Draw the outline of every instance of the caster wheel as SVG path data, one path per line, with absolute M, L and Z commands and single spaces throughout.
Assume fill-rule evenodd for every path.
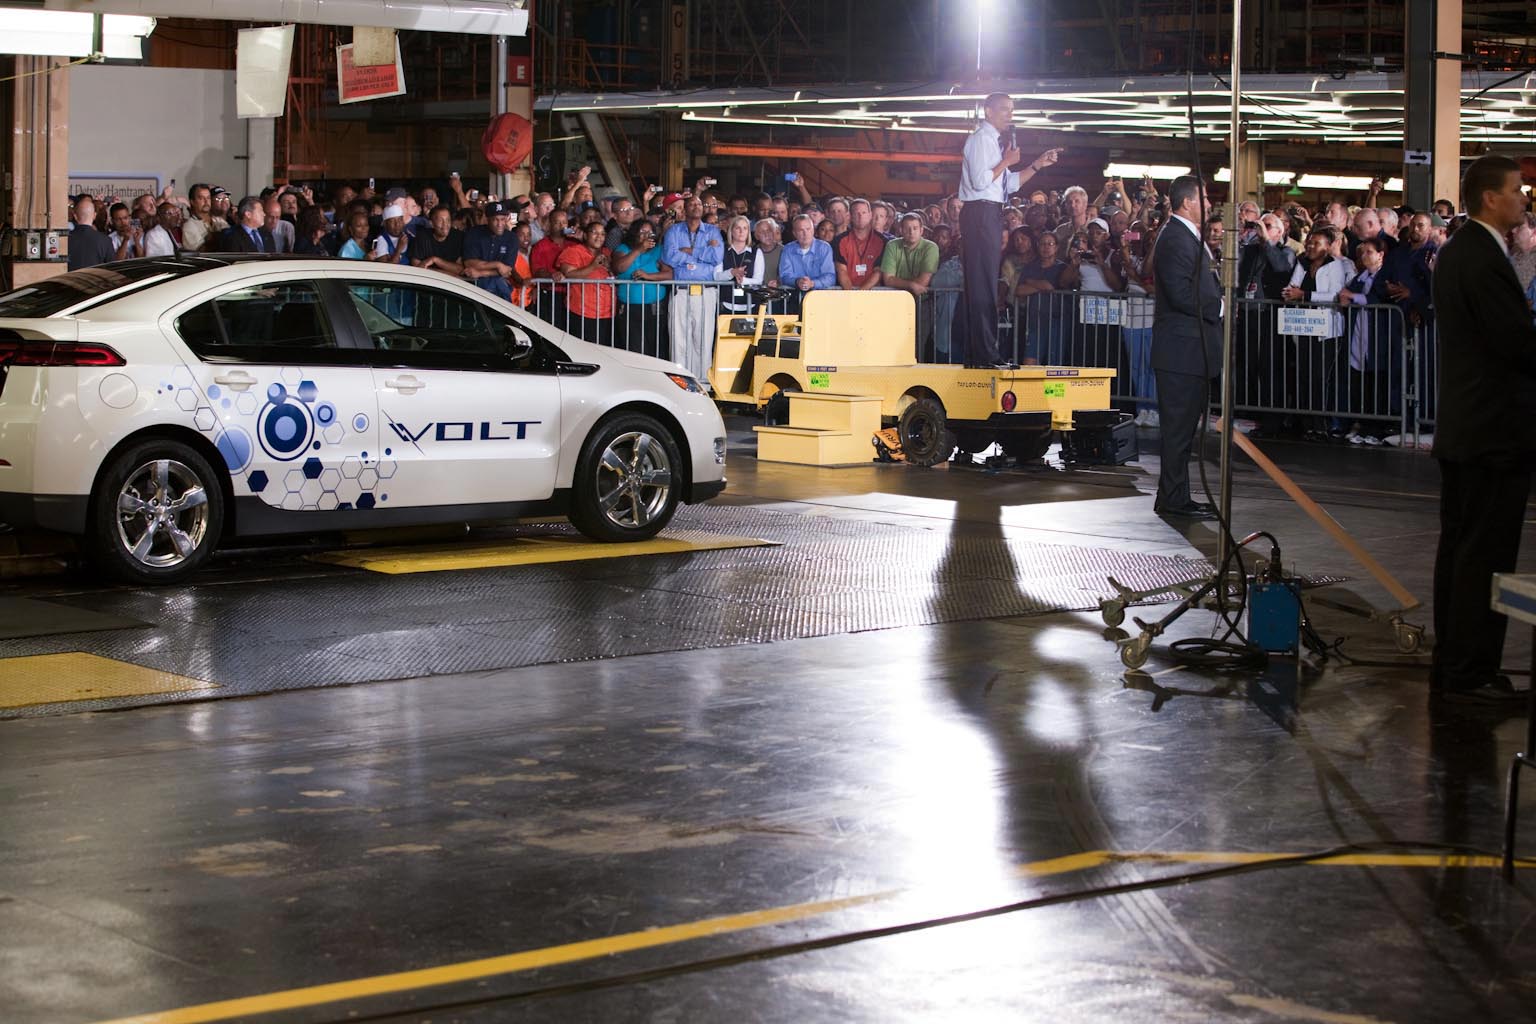
M 1149 655 L 1150 641 L 1143 636 L 1122 645 L 1120 649 L 1120 659 L 1126 668 L 1135 669 L 1139 668 L 1145 664 Z
M 1397 647 L 1401 652 L 1410 654 L 1418 651 L 1422 644 L 1423 628 L 1415 625 L 1404 623 L 1396 623 L 1395 628 L 1395 636 Z
M 1100 610 L 1103 621 L 1107 626 L 1119 626 L 1125 620 L 1125 608 L 1124 603 L 1116 599 L 1106 599 L 1100 602 Z

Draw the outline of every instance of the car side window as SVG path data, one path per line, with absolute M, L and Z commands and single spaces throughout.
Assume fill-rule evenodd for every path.
M 386 282 L 347 282 L 346 289 L 376 349 L 403 357 L 410 363 L 413 355 L 423 356 L 429 361 L 442 356 L 480 358 L 505 356 L 509 349 L 508 339 L 483 313 L 478 303 L 446 291 L 390 281 Z
M 284 359 L 300 353 L 312 359 L 316 350 L 337 350 L 336 335 L 314 283 L 299 281 L 243 286 L 184 312 L 175 321 L 175 330 L 199 358 Z

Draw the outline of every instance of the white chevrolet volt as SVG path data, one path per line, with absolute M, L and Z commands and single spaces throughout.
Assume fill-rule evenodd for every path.
M 726 434 L 720 414 L 699 383 L 674 363 L 582 342 L 478 288 L 438 272 L 383 264 L 289 258 L 190 255 L 119 262 L 65 274 L 0 295 L 0 522 L 82 535 L 101 569 L 134 582 L 175 581 L 203 564 L 223 538 L 450 522 L 476 522 L 560 512 L 591 538 L 616 542 L 649 538 L 668 524 L 679 502 L 704 501 L 723 490 Z

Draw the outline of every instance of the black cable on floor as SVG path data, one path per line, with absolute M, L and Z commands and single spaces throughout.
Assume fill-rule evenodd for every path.
M 1035 909 L 1159 889 L 1280 868 L 1288 868 L 1350 854 L 1390 852 L 1433 852 L 1499 859 L 1501 855 L 1466 845 L 1407 841 L 1384 841 L 1345 844 L 1322 850 L 1283 856 L 1261 861 L 1227 865 L 1130 882 L 1081 889 L 1013 902 L 963 913 L 785 943 L 673 965 L 495 995 L 418 1005 L 369 1015 L 348 1014 L 335 1020 L 350 1022 L 387 1021 L 407 1015 L 412 1016 L 553 997 L 576 995 L 645 983 L 862 942 L 950 926 Z M 1517 865 L 1536 868 L 1536 858 L 1514 858 Z

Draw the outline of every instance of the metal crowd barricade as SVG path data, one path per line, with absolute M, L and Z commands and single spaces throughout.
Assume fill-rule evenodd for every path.
M 1234 407 L 1245 416 L 1289 417 L 1320 430 L 1343 430 L 1357 423 L 1373 433 L 1412 437 L 1434 427 L 1435 335 L 1433 324 L 1411 325 L 1398 305 L 1341 305 L 1242 299 L 1234 304 Z M 1155 381 L 1150 362 L 1153 328 L 1153 298 L 1143 293 L 1104 293 L 1061 290 L 1018 298 L 999 310 L 998 338 L 1001 357 L 1015 362 L 1117 369 L 1111 396 L 1119 402 L 1155 406 Z M 563 331 L 599 344 L 668 359 L 674 358 L 668 312 L 676 292 L 696 286 L 687 282 L 638 282 L 611 279 L 539 280 L 513 292 L 513 301 Z M 964 297 L 959 287 L 933 287 L 916 299 L 917 359 L 924 362 L 957 361 Z M 610 317 L 583 317 L 581 295 L 575 289 L 611 288 Z M 794 313 L 792 300 L 769 303 L 770 315 Z M 725 286 L 705 284 L 727 294 Z
M 1407 348 L 1411 358 L 1405 370 L 1405 407 L 1411 409 L 1414 446 L 1419 446 L 1424 438 L 1434 432 L 1437 412 L 1438 384 L 1438 335 L 1435 321 L 1431 316 L 1413 329 L 1414 343 Z
M 1396 305 L 1328 304 L 1245 299 L 1237 301 L 1234 328 L 1235 407 L 1247 413 L 1308 419 L 1316 429 L 1338 431 L 1357 423 L 1376 433 L 1408 434 L 1412 412 L 1408 391 L 1414 339 L 1402 309 Z

